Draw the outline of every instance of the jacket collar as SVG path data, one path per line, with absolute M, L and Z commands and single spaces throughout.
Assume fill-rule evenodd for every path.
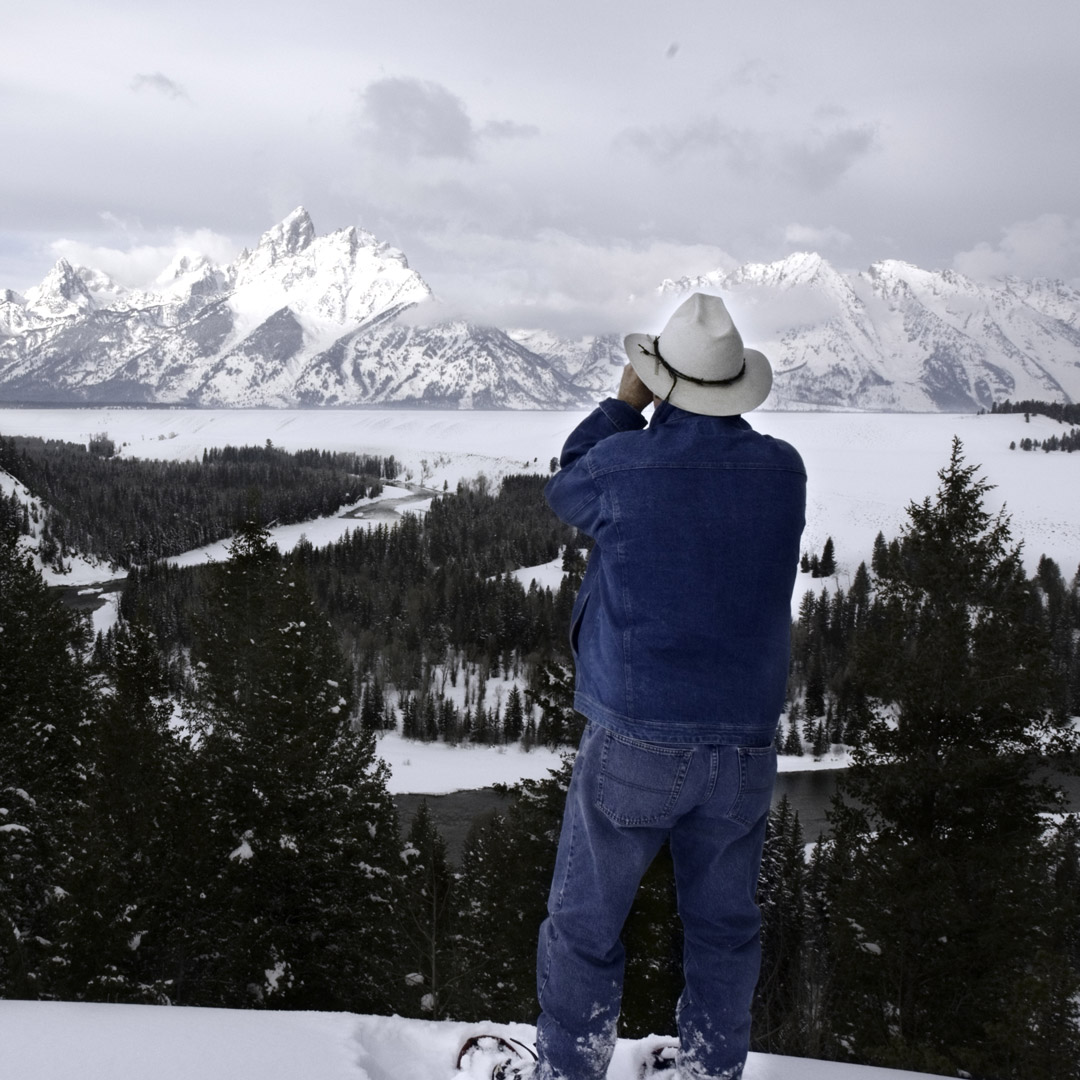
M 655 406 L 649 426 L 654 427 L 663 424 L 676 423 L 684 421 L 706 421 L 711 426 L 720 426 L 738 429 L 750 429 L 750 425 L 741 415 L 715 416 L 693 413 L 679 408 L 669 402 L 660 401 Z

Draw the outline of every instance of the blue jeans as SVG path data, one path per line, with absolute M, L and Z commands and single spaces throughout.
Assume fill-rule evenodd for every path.
M 750 1005 L 760 966 L 760 917 L 755 898 L 765 827 L 776 771 L 774 748 L 692 744 L 658 744 L 635 740 L 590 722 L 583 735 L 569 787 L 546 919 L 541 927 L 538 952 L 538 995 L 542 1012 L 537 1025 L 538 1077 L 544 1080 L 603 1080 L 615 1045 L 625 958 L 620 935 L 642 876 L 666 839 L 674 861 L 679 911 L 685 933 L 684 988 L 678 1004 L 679 1076 L 696 1080 L 739 1080 L 745 1063 L 750 1034 Z

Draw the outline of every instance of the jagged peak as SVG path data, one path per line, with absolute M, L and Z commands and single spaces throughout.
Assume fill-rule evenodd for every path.
M 661 284 L 658 291 L 688 292 L 696 289 L 721 290 L 757 285 L 784 289 L 813 284 L 841 285 L 846 279 L 823 256 L 814 252 L 795 252 L 768 263 L 748 262 L 729 270 L 721 268 L 693 278 L 667 279 Z
M 191 274 L 202 273 L 209 269 L 214 270 L 211 260 L 205 254 L 178 253 L 158 276 L 156 280 L 156 284 L 163 285 L 171 284 Z
M 63 281 L 67 281 L 75 278 L 75 270 L 72 265 L 65 257 L 61 256 L 46 275 L 42 282 L 43 286 L 46 282 Z
M 90 303 L 90 297 L 84 282 L 70 262 L 65 257 L 60 257 L 38 286 L 29 290 L 27 294 L 27 303 L 32 305 L 50 298 L 60 298 L 66 301 L 85 304 Z
M 308 247 L 315 237 L 314 225 L 304 206 L 298 206 L 278 224 L 262 235 L 258 248 L 269 248 L 275 256 L 286 254 L 296 254 Z
M 734 284 L 758 282 L 784 288 L 809 284 L 815 281 L 833 280 L 841 276 L 824 257 L 817 253 L 801 251 L 791 253 L 783 258 L 769 263 L 747 263 L 733 271 L 727 278 Z

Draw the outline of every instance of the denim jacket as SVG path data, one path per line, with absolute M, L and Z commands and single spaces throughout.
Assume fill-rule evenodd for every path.
M 664 402 L 657 405 L 650 425 L 627 403 L 608 398 L 573 431 L 562 450 L 561 469 L 547 482 L 546 499 L 559 517 L 596 540 L 573 611 L 570 637 L 576 668 L 575 708 L 589 719 L 625 735 L 653 742 L 769 745 L 784 703 L 790 646 L 791 600 L 804 521 L 806 475 L 799 453 L 787 443 L 755 432 L 741 416 L 715 417 L 690 413 Z

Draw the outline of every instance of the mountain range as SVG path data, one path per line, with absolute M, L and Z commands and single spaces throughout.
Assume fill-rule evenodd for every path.
M 418 325 L 425 310 L 435 310 L 432 291 L 402 253 L 353 226 L 320 237 L 302 206 L 264 234 L 257 246 L 221 268 L 202 257 L 178 257 L 148 290 L 126 289 L 100 271 L 59 260 L 42 282 L 22 295 L 0 289 L 0 402 L 169 403 L 198 406 L 388 406 L 535 409 L 583 407 L 612 392 L 625 359 L 620 338 L 599 334 L 569 342 L 542 330 L 501 329 L 458 321 Z M 983 285 L 952 271 L 928 271 L 890 259 L 861 272 L 838 271 L 817 254 L 798 253 L 781 260 L 662 282 L 659 291 L 677 296 L 695 290 L 722 293 L 737 312 L 745 339 L 769 355 L 777 372 L 769 408 L 853 408 L 892 411 L 971 411 L 1005 399 L 1080 400 L 1080 294 L 1061 281 L 1009 279 Z

